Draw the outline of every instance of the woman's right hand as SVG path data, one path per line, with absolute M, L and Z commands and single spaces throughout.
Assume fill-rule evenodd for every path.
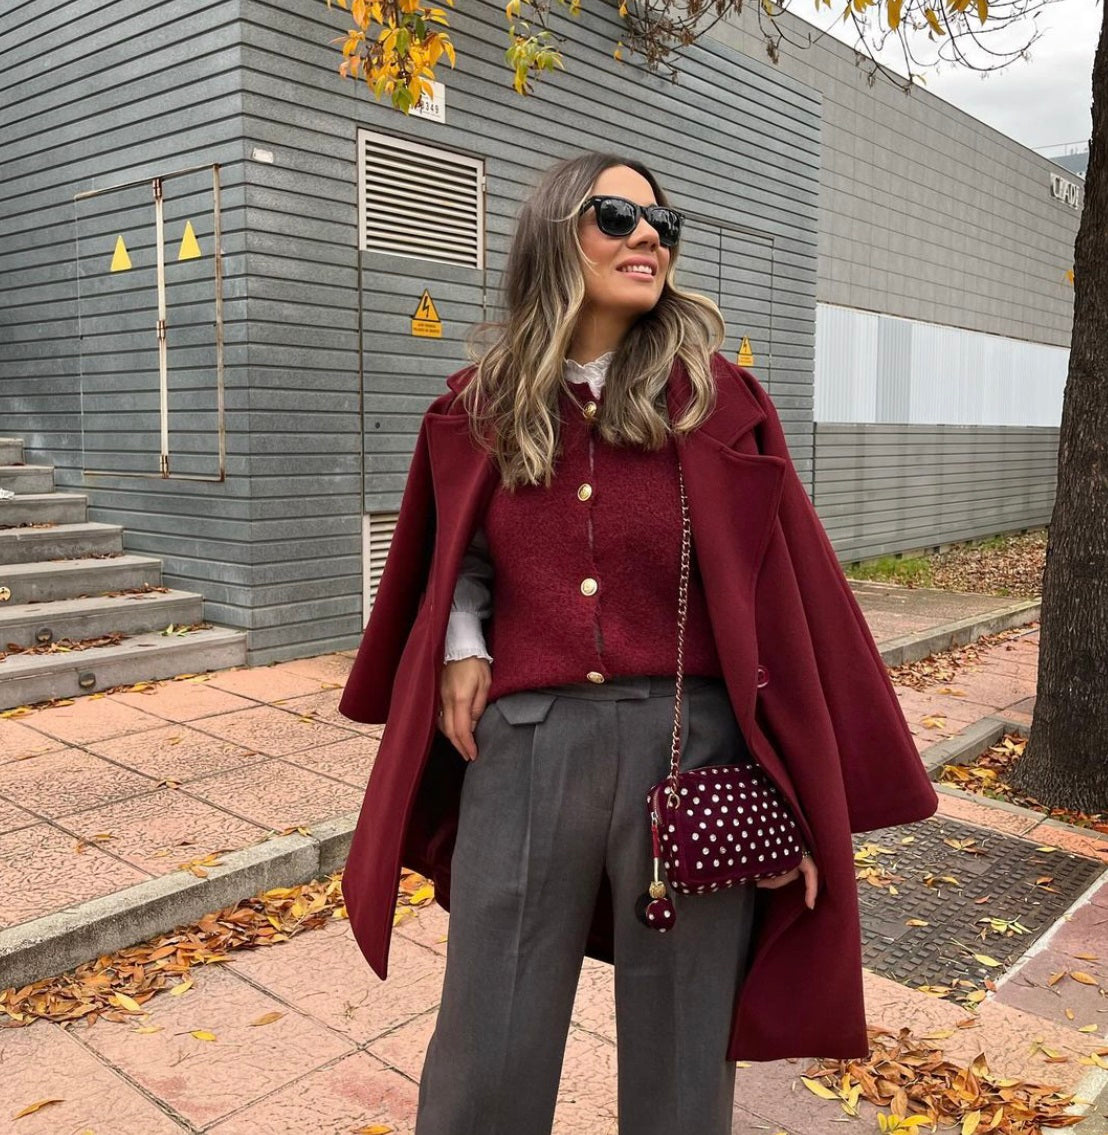
M 444 663 L 440 682 L 440 706 L 437 726 L 467 760 L 472 761 L 478 756 L 473 733 L 475 726 L 485 709 L 488 691 L 492 680 L 490 663 L 484 658 L 472 656 Z

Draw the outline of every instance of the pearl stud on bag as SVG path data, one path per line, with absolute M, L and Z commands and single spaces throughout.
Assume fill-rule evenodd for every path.
M 636 914 L 646 926 L 664 932 L 676 923 L 676 912 L 662 879 L 662 867 L 672 890 L 686 894 L 712 892 L 787 872 L 797 867 L 806 853 L 796 821 L 775 784 L 755 761 L 680 771 L 680 728 L 683 686 L 683 653 L 688 594 L 691 530 L 683 474 L 678 464 L 682 517 L 682 542 L 678 607 L 678 639 L 674 722 L 669 775 L 650 789 L 646 799 L 652 836 L 653 876 L 647 892 L 636 901 Z

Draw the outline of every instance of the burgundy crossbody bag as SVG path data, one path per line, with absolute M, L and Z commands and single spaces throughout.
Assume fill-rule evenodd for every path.
M 807 854 L 796 821 L 775 784 L 752 758 L 742 764 L 714 765 L 682 772 L 680 768 L 680 732 L 683 684 L 684 644 L 690 563 L 691 529 L 683 475 L 678 465 L 682 518 L 682 541 L 678 603 L 678 636 L 674 723 L 669 774 L 647 793 L 647 806 L 652 834 L 653 876 L 647 893 L 639 897 L 636 908 L 639 918 L 650 928 L 664 931 L 675 925 L 676 913 L 661 876 L 662 867 L 672 890 L 685 894 L 712 892 L 791 871 Z

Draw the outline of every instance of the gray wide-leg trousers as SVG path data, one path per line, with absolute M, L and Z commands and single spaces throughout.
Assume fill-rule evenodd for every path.
M 725 1059 L 734 996 L 745 968 L 754 896 L 744 885 L 713 894 L 675 895 L 676 927 L 664 933 L 645 927 L 635 916 L 635 902 L 648 886 L 652 863 L 645 793 L 668 771 L 673 722 L 674 678 L 644 677 L 521 691 L 488 704 L 475 729 L 478 757 L 465 771 L 451 881 L 451 903 L 443 997 L 420 1082 L 416 1135 L 549 1135 L 585 944 L 602 872 L 608 871 L 614 902 L 614 955 L 620 1135 L 730 1135 L 736 1066 Z M 741 757 L 743 742 L 722 679 L 686 675 L 682 716 L 682 769 L 729 763 Z

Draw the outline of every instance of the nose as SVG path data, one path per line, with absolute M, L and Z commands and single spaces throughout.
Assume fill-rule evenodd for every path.
M 639 218 L 638 224 L 627 239 L 629 244 L 633 246 L 638 246 L 645 243 L 651 247 L 656 247 L 660 244 L 658 233 L 643 216 Z

